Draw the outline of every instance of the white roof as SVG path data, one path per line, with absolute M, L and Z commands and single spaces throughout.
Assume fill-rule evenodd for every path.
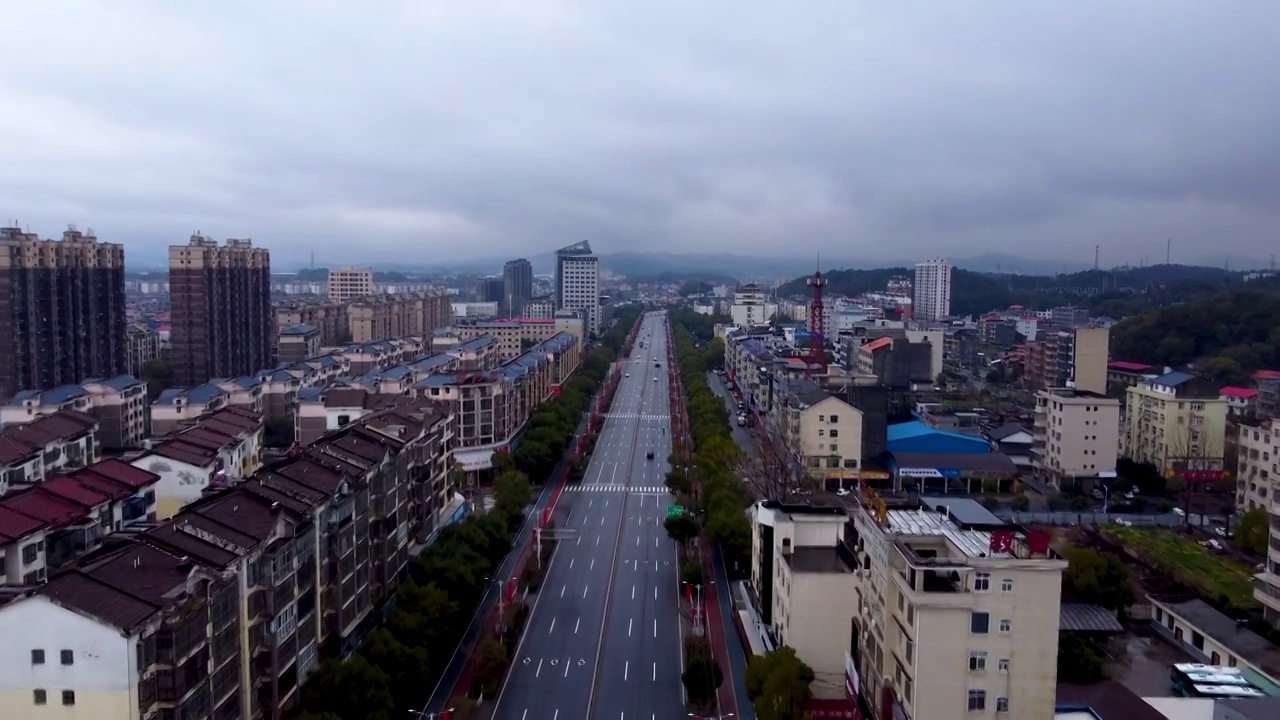
M 1170 720 L 1213 720 L 1214 716 L 1215 702 L 1214 698 L 1181 698 L 1159 697 L 1143 697 L 1144 701 Z
M 988 532 L 963 529 L 955 524 L 945 515 L 927 510 L 888 510 L 887 517 L 891 532 L 902 535 L 933 536 L 941 536 L 947 538 L 961 551 L 970 557 L 1011 558 L 1009 553 L 993 553 L 990 548 L 992 535 Z

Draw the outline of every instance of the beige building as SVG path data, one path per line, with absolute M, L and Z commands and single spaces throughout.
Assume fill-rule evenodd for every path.
M 1238 426 L 1237 442 L 1238 448 L 1237 473 L 1237 509 L 1241 512 L 1254 508 L 1268 510 L 1276 499 L 1273 495 L 1272 484 L 1280 479 L 1280 428 L 1272 418 L 1259 421 L 1241 422 Z M 1280 503 L 1276 503 L 1276 511 L 1280 513 Z M 1280 546 L 1280 536 L 1275 542 Z M 1280 523 L 1279 519 L 1272 523 Z
M 734 293 L 733 303 L 730 309 L 730 316 L 734 324 L 743 327 L 757 326 L 767 324 L 773 315 L 777 313 L 778 307 L 757 284 L 746 284 L 738 288 Z
M 320 332 L 315 326 L 304 324 L 285 326 L 279 332 L 277 343 L 277 362 L 281 364 L 290 364 L 302 361 L 320 354 L 321 343 Z
M 1037 392 L 1032 450 L 1032 464 L 1037 475 L 1054 487 L 1061 488 L 1075 482 L 1114 477 L 1118 450 L 1120 401 L 1101 394 L 1070 388 L 1050 388 Z
M 1006 524 L 972 499 L 927 497 L 888 506 L 871 492 L 856 503 L 836 499 L 792 505 L 760 503 L 753 508 L 752 582 L 762 621 L 777 644 L 789 645 L 816 673 L 810 690 L 817 699 L 841 698 L 849 688 L 880 717 L 889 712 L 906 719 L 961 718 L 1051 720 L 1054 716 L 1061 579 L 1067 564 L 1049 546 L 1049 537 Z
M 586 341 L 583 319 L 574 314 L 563 314 L 557 317 L 545 319 L 517 319 L 492 322 L 455 323 L 452 329 L 454 337 L 460 342 L 490 335 L 498 341 L 497 356 L 501 362 L 512 361 L 533 346 L 562 332 L 576 336 L 580 345 Z M 438 335 L 432 347 L 444 350 L 449 342 L 450 335 Z
M 829 394 L 811 381 L 795 380 L 775 388 L 775 402 L 766 415 L 771 430 L 777 434 L 795 461 L 799 463 L 798 474 L 816 479 L 856 477 L 862 465 L 862 413 L 844 401 Z
M 371 269 L 346 266 L 340 269 L 328 271 L 326 285 L 326 295 L 331 301 L 342 302 L 372 295 L 374 291 L 373 271 Z
M 1224 468 L 1225 439 L 1227 418 L 1227 403 L 1219 398 L 1218 389 L 1204 379 L 1182 372 L 1172 372 L 1126 389 L 1124 456 L 1135 461 L 1152 463 L 1164 474 L 1185 476 L 1189 479 L 1221 479 Z
M 451 308 L 447 295 L 431 293 L 401 293 L 401 294 L 373 296 L 351 303 L 348 309 L 351 343 L 366 343 L 408 336 L 430 336 L 436 329 L 449 325 L 451 318 Z
M 278 304 L 275 309 L 277 336 L 290 326 L 305 325 L 315 327 L 319 332 L 319 344 L 323 347 L 333 347 L 351 342 L 350 322 L 347 303 L 294 301 L 284 304 Z
M 107 379 L 90 379 L 79 385 L 69 385 L 44 391 L 24 391 L 0 408 L 0 425 L 19 425 L 64 410 L 72 410 L 93 416 L 99 422 L 98 439 L 103 449 L 112 450 L 140 448 L 146 436 L 148 402 L 145 383 L 131 376 L 123 375 Z

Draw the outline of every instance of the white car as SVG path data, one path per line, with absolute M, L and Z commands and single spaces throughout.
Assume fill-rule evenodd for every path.
M 630 378 L 630 374 L 628 373 L 623 376 L 626 378 Z

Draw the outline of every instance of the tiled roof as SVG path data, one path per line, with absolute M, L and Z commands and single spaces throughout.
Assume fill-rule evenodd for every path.
M 159 606 L 142 600 L 124 591 L 78 570 L 74 570 L 56 576 L 47 584 L 40 589 L 40 593 L 59 605 L 123 630 L 128 631 L 142 625 L 159 610 Z
M 988 436 L 993 440 L 999 442 L 1019 433 L 1031 433 L 1028 429 L 1018 424 L 1010 423 L 992 429 L 988 432 Z
M 873 340 L 862 345 L 860 349 L 865 350 L 869 352 L 873 352 L 882 348 L 892 345 L 893 339 L 894 338 L 887 336 Z
M 73 503 L 85 508 L 93 508 L 106 503 L 113 499 L 111 496 L 79 482 L 73 476 L 62 475 L 46 479 L 37 486 L 38 490 L 52 494 L 63 500 Z
M 1142 363 L 1126 361 L 1111 361 L 1108 366 L 1113 369 L 1131 372 L 1144 372 L 1152 369 L 1152 366 Z
M 1172 387 L 1175 387 L 1195 379 L 1194 375 L 1188 373 L 1175 371 L 1160 376 L 1151 381 L 1153 384 Z
M 20 464 L 40 453 L 40 447 L 0 433 L 0 466 L 10 466 Z
M 1115 613 L 1097 605 L 1080 603 L 1061 603 L 1059 629 L 1065 631 L 1108 633 L 1120 634 L 1125 630 L 1117 619 Z
M 1219 394 L 1226 397 L 1232 397 L 1244 399 L 1252 398 L 1258 396 L 1258 391 L 1253 389 L 1238 387 L 1227 386 L 1220 389 Z
M 210 383 L 204 383 L 188 390 L 186 394 L 188 402 L 194 404 L 205 404 L 218 397 L 225 395 L 227 392 L 217 385 Z
M 23 537 L 44 527 L 46 523 L 38 519 L 8 508 L 0 502 L 0 541 L 8 543 Z
M 466 352 L 471 352 L 480 350 L 498 343 L 497 339 L 490 335 L 483 335 L 460 343 L 455 349 Z
M 12 425 L 0 432 L 3 436 L 32 446 L 43 447 L 55 442 L 65 442 L 79 437 L 93 430 L 97 425 L 97 420 L 91 416 L 77 411 L 61 410 L 57 412 L 43 416 L 23 425 Z

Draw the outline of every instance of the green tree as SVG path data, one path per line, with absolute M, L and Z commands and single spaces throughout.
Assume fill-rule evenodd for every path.
M 1270 527 L 1268 514 L 1264 509 L 1255 507 L 1247 510 L 1239 516 L 1234 528 L 1234 544 L 1237 548 L 1259 556 L 1265 555 L 1268 550 Z
M 386 672 L 374 666 L 361 655 L 357 654 L 344 661 L 332 659 L 320 664 L 302 688 L 301 704 L 304 709 L 316 713 L 330 713 L 341 718 L 361 718 L 365 720 L 390 720 L 401 717 L 389 688 L 389 677 Z
M 1106 675 L 1101 658 L 1087 642 L 1076 634 L 1071 632 L 1060 632 L 1057 661 L 1058 671 L 1058 681 L 1079 684 L 1091 684 L 1105 679 Z
M 485 695 L 493 695 L 500 685 L 507 668 L 508 652 L 504 644 L 497 638 L 490 638 L 483 641 L 477 649 L 476 672 L 476 678 L 480 683 Z
M 173 388 L 174 372 L 170 363 L 161 359 L 154 359 L 144 363 L 141 369 L 141 380 L 146 382 L 149 399 L 154 401 L 163 390 Z
M 379 628 L 370 633 L 360 646 L 359 652 L 372 666 L 380 669 L 387 674 L 387 686 L 396 707 L 416 707 L 425 702 L 427 689 L 423 687 L 422 678 L 431 676 L 431 671 L 425 646 L 414 647 L 404 644 L 388 628 Z
M 793 648 L 783 646 L 771 652 L 751 658 L 747 666 L 745 680 L 747 693 L 758 720 L 793 720 L 802 716 L 810 694 L 809 686 L 816 679 L 813 670 L 798 657 Z
M 1113 610 L 1121 610 L 1134 603 L 1135 595 L 1128 570 L 1124 564 L 1112 555 L 1084 547 L 1068 546 L 1062 549 L 1062 553 L 1068 564 L 1063 581 L 1063 595 L 1072 602 L 1095 604 Z
M 688 695 L 689 702 L 696 707 L 705 707 L 709 706 L 724 679 L 722 670 L 717 662 L 709 655 L 696 655 L 686 660 L 685 669 L 681 679 Z
M 678 543 L 685 545 L 697 537 L 700 529 L 697 520 L 691 515 L 687 513 L 668 517 L 664 520 L 664 527 L 669 537 Z

